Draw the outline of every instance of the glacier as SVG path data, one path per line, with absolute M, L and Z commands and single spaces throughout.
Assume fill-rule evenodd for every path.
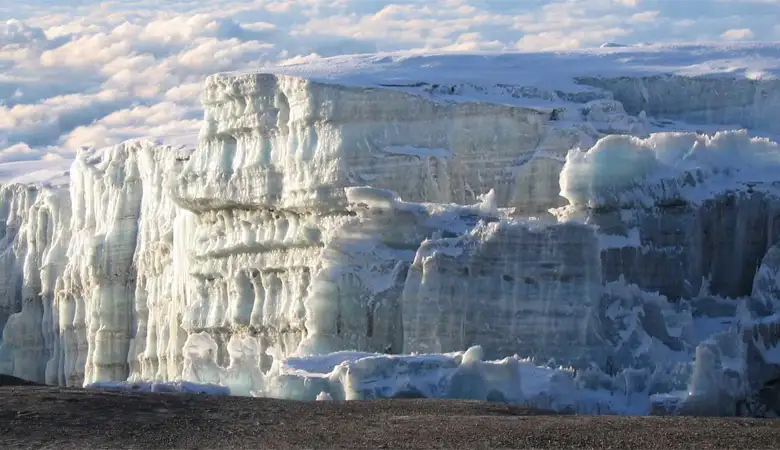
M 244 73 L 219 73 L 206 78 L 201 98 L 205 115 L 199 135 L 135 139 L 110 148 L 81 150 L 74 160 L 0 164 L 0 372 L 53 385 L 264 396 L 326 401 L 399 397 L 443 397 L 500 401 L 585 413 L 664 414 L 780 414 L 780 177 L 780 129 L 773 118 L 780 112 L 780 48 L 765 43 L 724 46 L 636 46 L 562 53 L 454 54 L 393 54 L 342 56 Z

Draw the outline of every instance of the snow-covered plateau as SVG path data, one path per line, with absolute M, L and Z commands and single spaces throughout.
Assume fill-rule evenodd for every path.
M 134 140 L 110 148 L 82 150 L 74 160 L 0 164 L 0 372 L 55 385 L 207 392 L 317 400 L 423 397 L 482 399 L 589 413 L 646 414 L 780 414 L 780 46 L 769 43 L 725 46 L 635 46 L 562 53 L 357 55 L 314 60 L 252 73 L 223 73 L 207 78 L 202 96 L 204 118 L 200 135 Z

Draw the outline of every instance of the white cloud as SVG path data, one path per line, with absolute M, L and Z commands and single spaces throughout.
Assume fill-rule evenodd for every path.
M 632 14 L 630 17 L 631 21 L 636 22 L 651 22 L 657 19 L 658 15 L 659 15 L 660 11 L 656 10 L 648 10 L 650 11 L 645 11 L 638 13 Z
M 746 28 L 741 28 L 739 29 L 730 29 L 721 34 L 721 37 L 725 40 L 731 41 L 746 40 L 752 39 L 755 35 L 750 29 Z
M 11 19 L 4 23 L 0 22 L 0 46 L 4 47 L 15 46 L 24 46 L 32 44 L 43 43 L 47 41 L 46 35 L 41 28 L 32 27 L 28 26 L 20 21 Z
M 211 0 L 207 2 L 171 0 L 102 1 L 96 0 L 30 0 L 0 7 L 0 158 L 40 158 L 48 154 L 56 156 L 82 145 L 104 145 L 133 137 L 196 130 L 200 124 L 199 93 L 203 78 L 211 72 L 254 68 L 277 61 L 298 61 L 345 53 L 405 50 L 477 51 L 482 50 L 555 50 L 595 46 L 611 40 L 626 44 L 657 40 L 670 41 L 780 39 L 780 29 L 773 17 L 780 0 L 719 0 L 717 8 L 702 9 L 698 3 L 663 0 L 309 0 Z

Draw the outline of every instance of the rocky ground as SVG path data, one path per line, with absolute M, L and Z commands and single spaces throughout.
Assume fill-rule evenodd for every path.
M 405 449 L 460 448 L 532 448 L 541 449 L 582 448 L 603 449 L 644 448 L 651 449 L 780 448 L 780 420 L 700 418 L 622 417 L 594 417 L 546 414 L 539 411 L 481 402 L 430 400 L 397 400 L 362 402 L 326 402 L 308 403 L 278 400 L 184 394 L 151 394 L 60 388 L 20 384 L 19 380 L 0 375 L 0 409 L 0 448 L 50 448 L 55 449 L 116 448 L 128 449 L 209 448 L 372 448 Z

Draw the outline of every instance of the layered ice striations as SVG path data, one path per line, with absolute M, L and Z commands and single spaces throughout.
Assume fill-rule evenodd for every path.
M 203 94 L 204 124 L 196 145 L 175 146 L 142 140 L 80 153 L 71 168 L 69 185 L 9 183 L 0 187 L 0 371 L 51 384 L 141 388 L 187 390 L 325 400 L 413 397 L 473 398 L 587 412 L 739 412 L 739 408 L 774 408 L 773 380 L 780 379 L 778 257 L 780 193 L 777 188 L 780 148 L 771 139 L 752 137 L 779 131 L 765 115 L 778 109 L 776 80 L 736 76 L 690 76 L 682 72 L 708 66 L 705 60 L 671 70 L 669 77 L 626 61 L 626 71 L 596 76 L 588 66 L 559 87 L 528 79 L 523 58 L 542 67 L 558 60 L 550 56 L 407 57 L 357 57 L 332 60 L 332 70 L 314 64 L 274 69 L 273 73 L 221 74 L 208 77 Z M 563 60 L 610 62 L 628 50 L 613 49 L 602 55 L 558 55 Z M 466 76 L 485 62 L 496 65 L 493 82 Z M 740 125 L 750 130 L 692 133 L 697 128 L 674 120 L 706 124 L 705 132 Z M 457 67 L 472 61 L 436 83 L 430 67 Z M 713 86 L 728 94 L 707 99 Z
M 147 354 L 157 359 L 157 335 L 152 333 L 152 342 L 147 342 L 147 309 L 152 308 L 171 308 L 169 300 L 173 282 L 168 279 L 150 283 L 164 267 L 171 268 L 172 232 L 170 218 L 174 216 L 173 203 L 154 194 L 165 184 L 160 182 L 176 163 L 176 150 L 159 148 L 154 144 L 140 141 L 126 143 L 102 150 L 82 152 L 72 165 L 70 187 L 22 187 L 14 184 L 3 189 L 8 197 L 3 251 L 5 283 L 4 312 L 6 319 L 0 351 L 4 371 L 28 379 L 60 385 L 81 385 L 86 382 L 126 379 L 129 373 L 130 348 L 150 348 Z M 166 337 L 170 327 L 166 323 L 159 331 Z M 173 352 L 181 355 L 181 345 L 174 345 Z M 157 375 L 156 371 L 145 370 L 148 377 Z M 21 212 L 17 206 L 29 203 Z M 154 302 L 147 302 L 150 293 Z M 152 320 L 164 320 L 164 315 Z
M 780 145 L 767 139 L 749 137 L 745 131 L 717 133 L 711 136 L 686 133 L 658 133 L 646 139 L 626 136 L 611 136 L 604 138 L 588 151 L 571 151 L 561 175 L 561 194 L 568 199 L 569 205 L 556 211 L 560 218 L 583 221 L 597 226 L 605 236 L 602 259 L 605 279 L 614 280 L 622 275 L 651 291 L 658 291 L 673 298 L 690 298 L 699 294 L 704 278 L 713 293 L 731 297 L 750 296 L 755 273 L 761 259 L 780 235 L 780 206 L 775 175 L 780 167 Z
M 643 111 L 647 116 L 676 120 L 705 127 L 715 125 L 729 125 L 756 130 L 762 130 L 777 135 L 780 131 L 780 127 L 772 117 L 776 117 L 780 112 L 780 82 L 777 78 L 756 76 L 743 79 L 724 77 L 690 77 L 666 74 L 645 76 L 640 78 L 627 76 L 615 77 L 581 77 L 578 81 L 586 85 L 608 90 L 621 105 L 631 114 L 636 116 Z M 659 125 L 664 126 L 663 121 L 658 121 Z
M 171 194 L 175 202 L 194 215 L 189 272 L 193 276 L 188 292 L 191 306 L 183 320 L 187 330 L 207 332 L 216 342 L 219 363 L 229 364 L 227 347 L 236 332 L 252 340 L 264 370 L 273 358 L 284 358 L 296 352 L 344 350 L 402 352 L 399 300 L 408 267 L 421 241 L 439 230 L 446 219 L 459 224 L 461 234 L 477 222 L 479 212 L 464 213 L 397 202 L 396 196 L 407 202 L 471 204 L 489 192 L 495 206 L 542 211 L 561 204 L 556 179 L 566 153 L 573 145 L 589 145 L 597 133 L 585 126 L 551 127 L 549 111 L 484 103 L 442 103 L 393 89 L 359 89 L 314 82 L 298 77 L 266 74 L 214 75 L 207 80 L 203 98 L 206 113 L 198 149 L 183 169 Z M 367 184 L 373 189 L 361 191 L 353 189 Z
M 576 223 L 549 225 L 510 221 L 480 224 L 467 234 L 458 237 L 427 240 L 420 246 L 406 281 L 402 302 L 405 350 L 426 353 L 448 352 L 480 344 L 487 359 L 499 359 L 507 355 L 518 354 L 560 364 L 580 366 L 606 360 L 605 344 L 599 339 L 597 318 L 594 314 L 602 295 L 601 271 L 597 236 L 590 228 Z
M 195 210 L 241 205 L 260 205 L 277 209 L 329 211 L 344 209 L 344 187 L 364 185 L 393 190 L 406 201 L 467 204 L 476 202 L 479 195 L 495 189 L 498 205 L 503 206 L 533 202 L 544 205 L 558 203 L 558 182 L 525 167 L 529 160 L 551 158 L 562 161 L 570 147 L 592 144 L 596 131 L 574 127 L 563 129 L 549 126 L 551 111 L 505 106 L 492 103 L 440 102 L 397 90 L 353 88 L 316 82 L 292 76 L 261 74 L 236 75 L 215 75 L 207 79 L 203 96 L 205 115 L 199 151 L 182 175 L 176 194 L 182 203 Z
M 135 279 L 129 281 L 129 287 L 133 288 L 129 310 L 133 312 L 127 358 L 129 376 L 134 379 L 170 380 L 180 377 L 184 358 L 183 349 L 187 334 L 183 328 L 183 318 L 188 307 L 187 287 L 190 283 L 188 242 L 192 238 L 193 216 L 178 208 L 168 193 L 171 185 L 184 164 L 189 159 L 192 149 L 187 147 L 173 147 L 147 144 L 136 154 L 142 192 L 137 205 L 137 234 L 133 256 Z
M 50 378 L 49 373 L 56 374 L 59 362 L 50 360 L 51 355 L 62 351 L 63 343 L 58 337 L 56 331 L 60 324 L 55 310 L 63 284 L 61 276 L 67 263 L 66 256 L 71 233 L 69 225 L 71 213 L 69 205 L 67 189 L 54 187 L 10 185 L 0 188 L 0 213 L 4 219 L 2 228 L 0 278 L 0 322 L 3 326 L 2 342 L 0 346 L 0 371 L 33 380 L 60 382 L 58 378 Z M 76 361 L 72 358 L 66 362 L 74 365 Z

